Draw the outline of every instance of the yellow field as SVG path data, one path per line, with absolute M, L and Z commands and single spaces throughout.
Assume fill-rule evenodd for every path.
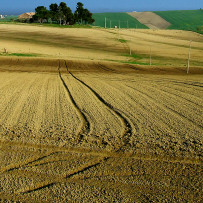
M 8 53 L 2 53 L 0 57 L 0 184 L 0 200 L 5 201 L 64 202 L 68 201 L 107 202 L 111 201 L 122 202 L 201 202 L 201 197 L 203 113 L 203 65 L 203 37 L 195 33 L 179 31 L 127 30 L 118 31 L 114 30 L 86 29 L 66 29 L 50 28 L 19 25 L 0 25 L 1 47 L 7 49 Z M 194 40 L 191 55 L 190 73 L 186 75 L 186 69 L 188 49 L 188 40 Z M 150 45 L 153 49 L 153 65 L 135 65 L 134 62 L 142 64 L 149 62 L 148 53 Z M 130 46 L 134 54 L 140 55 L 137 60 L 128 56 Z M 128 41 L 120 42 L 118 38 Z M 36 54 L 31 58 L 29 54 Z M 21 58 L 19 54 L 25 54 Z

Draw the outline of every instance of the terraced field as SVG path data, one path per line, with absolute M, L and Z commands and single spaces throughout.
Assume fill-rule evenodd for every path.
M 202 36 L 194 33 L 181 31 L 149 30 L 121 30 L 87 29 L 65 29 L 37 27 L 18 25 L 0 25 L 2 51 L 5 47 L 9 53 L 0 52 L 0 202 L 68 202 L 151 202 L 201 202 L 201 187 L 202 167 L 203 101 Z M 186 75 L 186 69 L 189 39 L 193 40 L 192 45 L 190 71 Z M 152 48 L 152 66 L 148 64 L 149 59 L 148 55 L 150 44 Z M 130 47 L 132 51 L 131 57 L 129 53 Z

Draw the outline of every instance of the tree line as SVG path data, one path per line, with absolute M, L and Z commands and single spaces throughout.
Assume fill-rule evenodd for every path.
M 46 7 L 42 6 L 38 6 L 35 10 L 35 14 L 32 19 L 33 23 L 35 21 L 37 21 L 41 23 L 46 22 L 53 22 L 57 23 L 61 25 L 72 25 L 76 23 L 81 24 L 90 24 L 94 23 L 95 20 L 92 18 L 92 14 L 88 9 L 84 8 L 84 5 L 80 2 L 77 3 L 76 9 L 74 13 L 72 11 L 67 5 L 65 2 L 62 2 L 58 5 L 57 3 L 51 4 L 49 7 L 49 11 Z

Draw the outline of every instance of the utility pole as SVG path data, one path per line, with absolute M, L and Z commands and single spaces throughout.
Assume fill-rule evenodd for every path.
M 106 16 L 105 18 L 105 29 L 106 27 Z
M 130 54 L 131 57 L 132 53 L 131 44 L 130 44 L 129 44 Z M 130 43 L 132 42 L 132 39 L 130 37 Z
M 190 60 L 191 46 L 192 40 L 190 40 L 190 42 L 188 54 L 188 59 L 187 70 L 187 74 L 189 74 L 189 72 Z

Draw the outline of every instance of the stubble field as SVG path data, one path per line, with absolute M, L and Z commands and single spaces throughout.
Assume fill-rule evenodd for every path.
M 124 44 L 117 40 L 117 31 L 91 30 L 84 31 L 84 36 L 92 34 L 84 44 L 79 43 L 82 39 L 76 37 L 75 42 L 78 46 L 76 51 L 69 39 L 64 37 L 72 32 L 61 29 L 51 29 L 41 35 L 54 36 L 53 30 L 57 31 L 62 37 L 53 45 L 42 43 L 47 38 L 38 38 L 32 43 L 29 39 L 32 28 L 41 31 L 45 28 L 35 27 L 27 27 L 24 32 L 24 41 L 18 39 L 23 33 L 17 31 L 14 25 L 8 28 L 7 39 L 1 28 L 1 41 L 9 50 L 14 49 L 10 53 L 19 53 L 24 47 L 24 54 L 28 52 L 26 47 L 38 47 L 34 53 L 44 55 L 37 58 L 19 57 L 3 54 L 0 59 L 0 182 L 0 198 L 3 202 L 7 200 L 18 201 L 60 202 L 71 201 L 87 201 L 156 202 L 187 201 L 196 202 L 201 201 L 202 153 L 202 138 L 203 130 L 202 113 L 203 79 L 202 58 L 202 37 L 192 33 L 175 34 L 172 30 L 167 36 L 165 31 L 144 31 L 140 30 L 136 32 L 124 30 L 120 33 L 123 39 L 130 40 L 133 35 L 134 43 L 128 42 Z M 196 42 L 189 76 L 187 75 L 185 65 L 181 63 L 185 55 L 183 54 L 167 57 L 168 46 L 172 49 L 176 42 L 181 50 L 186 53 L 187 48 L 182 45 L 186 42 L 187 35 Z M 136 65 L 130 62 L 146 63 L 147 59 L 144 45 L 149 40 L 153 41 L 156 54 L 157 64 L 150 65 Z M 134 53 L 143 56 L 137 61 L 126 57 L 130 45 Z M 163 41 L 157 42 L 159 36 L 161 40 L 167 37 L 172 41 L 166 45 Z M 143 40 L 136 43 L 136 37 L 143 35 Z M 81 32 L 74 29 L 75 35 L 81 36 Z M 103 37 L 101 41 L 96 41 L 98 36 Z M 65 55 L 56 56 L 57 51 Z M 19 25 L 19 30 L 25 27 Z M 13 40 L 13 46 L 8 44 Z M 64 40 L 63 47 L 59 48 Z M 100 33 L 97 37 L 94 33 Z

